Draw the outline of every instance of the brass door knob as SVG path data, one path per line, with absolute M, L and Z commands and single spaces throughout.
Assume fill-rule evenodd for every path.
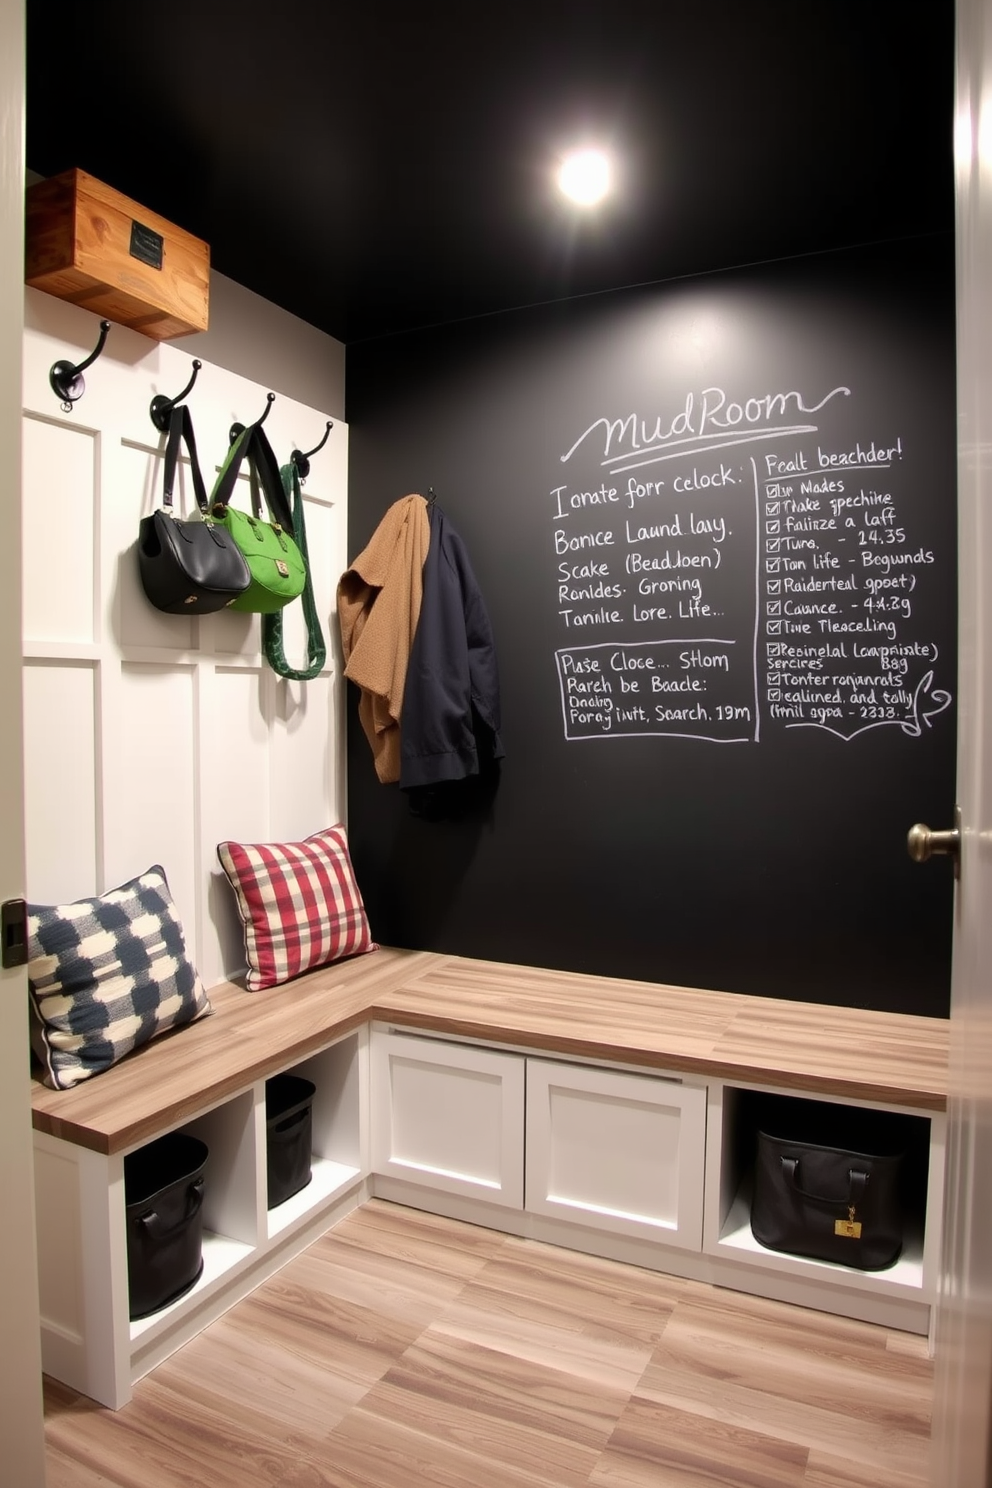
M 961 841 L 960 812 L 956 807 L 955 814 L 956 827 L 949 830 L 934 831 L 924 824 L 918 823 L 911 827 L 907 836 L 907 848 L 910 856 L 915 862 L 922 863 L 937 855 L 951 856 L 953 860 L 955 876 L 959 874 Z

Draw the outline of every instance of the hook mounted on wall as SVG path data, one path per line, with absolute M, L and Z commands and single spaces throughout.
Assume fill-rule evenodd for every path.
M 329 419 L 326 424 L 325 433 L 317 446 L 305 453 L 295 448 L 291 454 L 291 460 L 297 471 L 302 486 L 310 471 L 310 458 L 321 450 L 328 440 L 330 432 L 333 427 L 333 422 Z
M 261 416 L 256 422 L 255 427 L 261 427 L 267 418 L 276 397 L 275 393 L 269 392 L 267 395 L 267 402 L 266 407 Z M 244 431 L 246 426 L 240 423 L 234 423 L 229 432 L 229 443 L 233 444 Z
M 199 359 L 194 359 L 192 363 L 193 372 L 189 381 L 182 391 L 171 399 L 161 394 L 157 395 L 152 399 L 149 410 L 151 419 L 156 428 L 163 433 L 168 432 L 171 411 L 187 397 L 195 383 L 202 364 Z
M 111 325 L 110 321 L 104 320 L 100 322 L 100 335 L 97 345 L 89 357 L 79 364 L 73 364 L 64 360 L 56 362 L 50 370 L 50 384 L 54 393 L 60 400 L 62 411 L 66 413 L 72 412 L 72 405 L 84 394 L 85 386 L 82 374 L 102 353 Z

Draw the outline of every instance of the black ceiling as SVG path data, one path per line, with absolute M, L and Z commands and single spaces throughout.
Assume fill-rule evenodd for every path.
M 953 0 L 543 0 L 320 3 L 316 0 L 167 0 L 159 7 L 128 0 L 57 5 L 28 0 L 27 165 L 44 176 L 78 165 L 209 242 L 215 268 L 345 342 L 541 301 L 879 240 L 952 230 Z M 562 146 L 593 137 L 611 144 L 625 169 L 613 206 L 588 219 L 556 203 L 549 172 Z

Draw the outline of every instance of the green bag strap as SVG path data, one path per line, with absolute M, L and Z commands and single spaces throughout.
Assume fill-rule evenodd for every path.
M 284 657 L 282 611 L 262 615 L 263 646 L 267 662 L 277 674 L 290 680 L 307 681 L 318 677 L 326 659 L 326 647 L 318 616 L 313 588 L 305 530 L 304 507 L 298 469 L 294 461 L 279 471 L 287 505 L 292 491 L 292 533 L 305 563 L 306 579 L 302 599 L 307 628 L 307 651 L 309 666 L 305 669 L 293 669 Z
M 259 420 L 254 424 L 238 429 L 214 485 L 210 500 L 211 511 L 216 504 L 224 507 L 230 502 L 242 464 L 247 458 L 249 470 L 252 503 L 256 516 L 261 516 L 258 492 L 260 487 L 271 520 L 287 532 L 293 532 L 293 520 L 289 504 L 287 487 L 280 480 L 280 475 L 274 454 Z

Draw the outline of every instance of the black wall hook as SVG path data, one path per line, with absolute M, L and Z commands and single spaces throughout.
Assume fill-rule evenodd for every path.
M 302 484 L 310 472 L 310 458 L 322 449 L 328 440 L 330 431 L 333 427 L 333 422 L 328 419 L 324 435 L 316 447 L 305 453 L 295 448 L 291 454 L 291 461 L 295 465 Z
M 260 427 L 266 420 L 276 397 L 275 393 L 269 392 L 267 395 L 267 402 L 265 410 L 261 416 L 256 422 L 256 427 Z M 236 423 L 231 426 L 229 433 L 229 443 L 233 444 L 244 431 L 246 426 L 240 423 Z
M 202 365 L 200 360 L 194 359 L 192 363 L 193 373 L 185 388 L 173 398 L 169 398 L 164 395 L 157 395 L 152 399 L 149 411 L 152 422 L 159 431 L 163 433 L 168 432 L 170 416 L 172 409 L 183 401 L 193 388 Z
M 109 321 L 105 320 L 100 322 L 100 334 L 98 342 L 92 354 L 82 362 L 75 365 L 67 361 L 57 361 L 50 370 L 50 384 L 53 391 L 60 400 L 62 411 L 67 413 L 72 411 L 72 405 L 84 394 L 85 386 L 82 374 L 100 355 L 104 348 L 111 325 Z

